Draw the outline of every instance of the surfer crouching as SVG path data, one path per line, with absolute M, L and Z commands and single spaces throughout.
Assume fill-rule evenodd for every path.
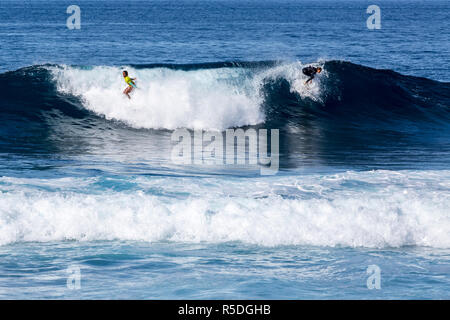
M 306 84 L 308 84 L 313 80 L 316 73 L 320 73 L 322 70 L 322 68 L 321 67 L 317 67 L 309 66 L 302 69 L 303 74 L 309 77 L 308 81 L 307 79 L 305 83 Z
M 130 78 L 127 71 L 123 71 L 123 76 L 125 81 L 128 85 L 128 87 L 124 90 L 123 94 L 124 93 L 130 100 L 131 98 L 129 94 L 133 89 L 134 88 L 136 88 L 136 86 L 134 82 L 135 79 L 136 81 L 136 78 Z

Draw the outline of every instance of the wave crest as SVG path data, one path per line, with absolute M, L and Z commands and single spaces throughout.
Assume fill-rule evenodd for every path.
M 310 86 L 303 85 L 306 78 L 301 71 L 304 66 L 301 62 L 285 63 L 281 62 L 221 63 L 202 65 L 151 65 L 126 67 L 131 75 L 138 78 L 138 89 L 132 93 L 132 99 L 128 100 L 122 93 L 126 86 L 121 75 L 122 68 L 109 66 L 83 67 L 57 66 L 36 66 L 22 69 L 0 75 L 0 84 L 2 88 L 2 111 L 35 117 L 49 110 L 56 109 L 71 117 L 83 117 L 90 113 L 113 120 L 118 120 L 136 128 L 171 129 L 182 127 L 194 129 L 220 129 L 255 125 L 266 123 L 270 127 L 282 128 L 287 124 L 292 128 L 301 128 L 315 120 L 314 126 L 319 127 L 341 124 L 346 127 L 361 128 L 388 127 L 392 130 L 401 131 L 406 128 L 428 122 L 433 125 L 448 126 L 450 122 L 450 84 L 426 79 L 402 75 L 389 70 L 378 70 L 342 61 L 328 61 L 315 64 L 323 67 L 324 72 L 316 77 Z

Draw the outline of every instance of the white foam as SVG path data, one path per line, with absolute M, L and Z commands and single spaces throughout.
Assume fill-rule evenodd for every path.
M 225 129 L 230 127 L 257 124 L 264 121 L 264 113 L 260 110 L 261 100 L 260 92 L 251 79 L 247 77 L 244 69 L 228 68 L 212 69 L 193 71 L 172 70 L 167 68 L 137 69 L 126 67 L 131 77 L 136 77 L 138 89 L 131 93 L 131 101 L 122 93 L 126 86 L 122 76 L 122 68 L 114 67 L 95 67 L 90 70 L 68 67 L 51 69 L 57 83 L 57 87 L 59 91 L 76 95 L 81 97 L 86 108 L 109 119 L 115 119 L 125 122 L 129 125 L 138 128 L 161 128 L 172 129 L 183 127 L 198 129 Z
M 300 72 L 303 65 L 299 62 L 288 64 L 282 64 L 266 70 L 258 71 L 242 68 L 221 68 L 186 71 L 163 68 L 137 69 L 129 67 L 120 68 L 116 67 L 99 66 L 88 69 L 74 68 L 66 66 L 49 68 L 53 75 L 59 91 L 81 97 L 84 107 L 109 119 L 120 120 L 135 128 L 175 129 L 182 127 L 196 129 L 215 129 L 222 130 L 227 128 L 258 124 L 264 122 L 265 116 L 261 106 L 264 99 L 260 89 L 264 79 L 283 77 L 291 84 L 291 90 L 305 97 L 320 100 L 321 85 L 319 77 L 309 86 L 304 86 L 305 76 Z M 122 69 L 127 69 L 131 77 L 136 77 L 138 89 L 133 91 L 131 101 L 122 92 L 127 87 L 122 77 Z
M 254 179 L 183 178 L 149 178 L 141 177 L 133 180 L 141 190 L 118 192 L 106 191 L 86 194 L 80 191 L 89 189 L 86 185 L 93 182 L 84 180 L 54 181 L 55 191 L 46 190 L 52 183 L 50 179 L 31 187 L 33 181 L 10 178 L 0 178 L 0 244 L 28 241 L 95 240 L 122 240 L 196 242 L 218 242 L 235 241 L 266 246 L 293 245 L 372 247 L 426 246 L 450 249 L 450 193 L 448 189 L 450 172 L 399 172 L 377 171 L 363 173 L 353 172 L 323 176 L 316 175 L 310 176 L 271 177 Z M 173 196 L 180 186 L 191 193 L 188 197 Z M 156 188 L 168 196 L 156 195 L 145 192 Z M 79 191 L 72 189 L 77 183 L 81 186 Z

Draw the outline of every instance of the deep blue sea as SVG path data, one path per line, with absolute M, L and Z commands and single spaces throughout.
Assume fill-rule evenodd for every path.
M 0 299 L 450 299 L 450 1 L 387 0 L 361 1 L 266 0 L 42 1 L 1 0 L 0 9 Z M 262 162 L 252 163 L 252 140 L 226 140 L 229 132 L 269 132 L 267 144 L 275 171 Z M 369 4 L 380 7 L 381 29 L 367 28 Z M 80 7 L 80 28 L 70 29 L 67 24 L 69 5 Z M 301 69 L 310 64 L 324 69 L 308 86 Z M 137 81 L 130 100 L 122 92 L 127 86 L 121 74 L 124 69 Z M 222 140 L 231 141 L 233 163 L 206 161 L 231 151 Z M 186 154 L 191 162 L 178 162 Z M 188 134 L 179 139 L 175 132 Z M 214 152 L 204 147 L 216 145 Z

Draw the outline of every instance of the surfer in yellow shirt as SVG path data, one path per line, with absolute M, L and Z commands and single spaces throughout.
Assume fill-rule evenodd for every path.
M 133 88 L 137 88 L 135 82 L 133 81 L 137 79 L 135 78 L 130 78 L 127 71 L 123 71 L 123 76 L 125 81 L 128 85 L 128 87 L 124 90 L 123 94 L 124 93 L 130 100 L 131 98 L 129 94 L 133 89 Z

